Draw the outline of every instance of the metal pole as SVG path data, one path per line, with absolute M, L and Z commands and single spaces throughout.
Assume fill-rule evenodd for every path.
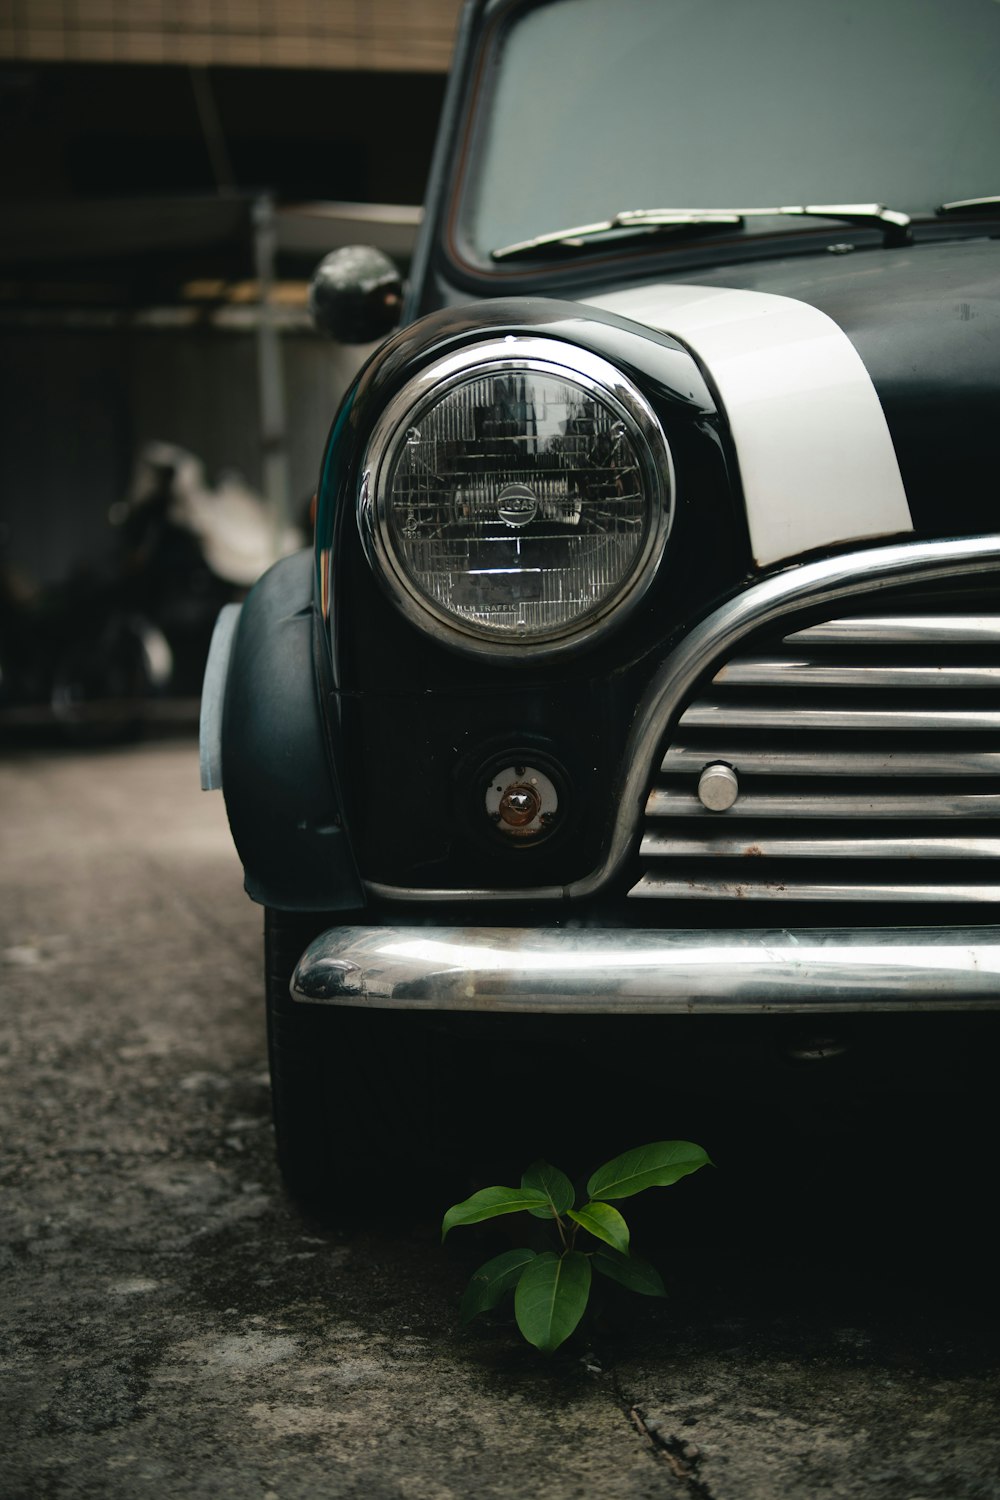
M 274 279 L 277 236 L 273 201 L 266 195 L 253 200 L 254 253 L 259 292 L 257 327 L 257 365 L 261 455 L 262 491 L 272 513 L 276 542 L 290 524 L 290 492 L 285 395 L 281 340 L 272 293 Z

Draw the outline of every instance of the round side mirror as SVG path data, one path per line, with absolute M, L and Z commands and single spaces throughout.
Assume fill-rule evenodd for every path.
M 377 248 L 370 246 L 349 246 L 332 251 L 319 263 L 311 278 L 308 301 L 310 315 L 317 330 L 336 341 L 348 344 L 362 344 L 376 341 L 392 331 L 398 322 L 402 306 L 403 286 L 401 274 L 390 258 Z

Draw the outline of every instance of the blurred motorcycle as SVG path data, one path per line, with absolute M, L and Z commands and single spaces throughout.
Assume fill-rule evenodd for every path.
M 0 725 L 52 726 L 74 744 L 101 743 L 135 736 L 151 719 L 161 721 L 199 696 L 212 630 L 222 605 L 241 600 L 263 571 L 277 558 L 304 545 L 305 537 L 296 527 L 277 527 L 266 503 L 235 471 L 222 474 L 214 487 L 208 483 L 203 463 L 187 449 L 156 441 L 140 451 L 127 497 L 113 504 L 108 515 L 113 540 L 104 562 L 48 589 L 33 588 L 8 567 L 0 570 Z

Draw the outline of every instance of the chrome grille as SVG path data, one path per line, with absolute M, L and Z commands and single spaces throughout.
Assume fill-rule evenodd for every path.
M 834 619 L 755 642 L 752 650 L 729 659 L 684 707 L 647 800 L 639 854 L 644 872 L 629 895 L 645 898 L 942 904 L 1000 902 L 1000 614 L 957 612 L 876 614 Z M 720 762 L 733 768 L 740 788 L 735 803 L 725 812 L 710 812 L 698 798 L 698 777 L 706 767 Z

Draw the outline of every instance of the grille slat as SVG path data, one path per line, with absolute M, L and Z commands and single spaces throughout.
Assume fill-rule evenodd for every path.
M 1000 666 L 915 666 L 907 664 L 870 665 L 864 664 L 834 665 L 817 655 L 810 657 L 803 655 L 797 658 L 737 659 L 721 669 L 714 679 L 715 683 L 733 687 L 876 688 L 905 688 L 913 691 L 945 689 L 958 690 L 969 688 L 1000 689 Z
M 950 746 L 945 749 L 909 747 L 879 751 L 816 747 L 806 750 L 791 748 L 786 744 L 776 744 L 765 749 L 743 746 L 738 754 L 742 771 L 791 776 L 896 777 L 959 777 L 963 778 L 1000 777 L 1000 751 L 969 750 Z M 696 741 L 677 740 L 665 753 L 661 766 L 663 773 L 698 772 L 714 759 L 719 759 L 719 745 L 706 739 Z
M 760 791 L 755 788 L 741 795 L 725 815 L 727 819 L 838 819 L 951 819 L 1000 818 L 1000 794 L 942 793 L 932 798 L 918 792 L 911 794 L 877 792 L 852 795 L 839 792 L 778 792 Z M 697 819 L 717 822 L 720 815 L 703 807 L 694 791 L 672 791 L 655 787 L 647 800 L 645 812 L 649 819 Z M 703 756 L 696 765 L 699 770 L 706 763 Z
M 857 644 L 867 648 L 893 645 L 1000 645 L 1000 616 L 986 614 L 974 615 L 953 613 L 946 615 L 931 615 L 857 616 L 846 619 L 828 621 L 789 633 L 784 638 L 787 643 L 815 645 L 832 645 Z
M 640 846 L 640 854 L 666 858 L 701 857 L 748 859 L 760 858 L 821 859 L 995 859 L 1000 857 L 1000 838 L 978 836 L 871 836 L 819 837 L 800 834 L 782 835 L 768 832 L 744 833 L 739 837 L 716 835 L 677 837 L 654 832 L 644 834 Z
M 787 706 L 775 699 L 750 704 L 733 702 L 719 697 L 701 699 L 684 713 L 680 722 L 684 728 L 746 730 L 818 730 L 856 733 L 865 731 L 916 732 L 969 731 L 1000 732 L 1000 711 L 968 709 L 931 709 L 853 706 L 821 708 L 791 704 Z
M 648 792 L 639 856 L 644 872 L 629 894 L 644 899 L 911 904 L 1000 903 L 1000 747 L 1000 677 L 1000 615 L 971 613 L 967 595 L 960 609 L 932 614 L 914 610 L 820 621 L 764 639 L 741 642 L 681 713 L 672 742 L 664 747 L 658 780 Z M 710 811 L 698 800 L 698 779 L 705 767 L 722 762 L 735 772 L 739 796 L 727 811 Z

